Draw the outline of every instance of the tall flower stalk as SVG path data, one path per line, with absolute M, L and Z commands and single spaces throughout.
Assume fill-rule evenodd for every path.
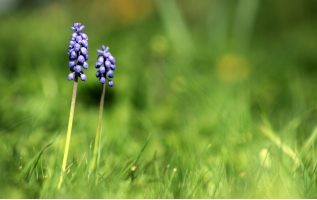
M 82 66 L 86 70 L 88 67 L 88 63 L 86 62 L 88 59 L 88 36 L 82 32 L 85 27 L 80 24 L 82 23 L 75 23 L 71 28 L 74 32 L 71 37 L 69 44 L 68 52 L 69 56 L 69 68 L 71 72 L 68 76 L 68 80 L 74 80 L 73 92 L 72 97 L 70 111 L 66 140 L 65 148 L 64 153 L 62 165 L 62 169 L 60 177 L 57 188 L 60 189 L 61 185 L 62 185 L 64 173 L 66 168 L 67 160 L 69 149 L 73 120 L 78 84 L 78 76 L 82 81 L 86 81 L 87 77 L 82 70 Z
M 95 140 L 94 151 L 93 158 L 91 166 L 91 173 L 94 172 L 98 165 L 97 161 L 99 149 L 100 137 L 101 128 L 103 111 L 105 92 L 106 87 L 105 83 L 107 82 L 110 87 L 114 87 L 114 82 L 110 79 L 114 77 L 114 72 L 112 71 L 116 70 L 115 59 L 108 50 L 109 50 L 109 47 L 104 47 L 106 46 L 102 45 L 102 50 L 97 50 L 98 56 L 95 66 L 98 70 L 96 73 L 96 77 L 100 80 L 99 81 L 102 85 L 102 92 L 100 102 L 100 107 L 98 120 L 97 129 Z

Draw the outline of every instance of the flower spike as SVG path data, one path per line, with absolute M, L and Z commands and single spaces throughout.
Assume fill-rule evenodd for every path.
M 111 88 L 112 87 L 114 86 L 114 82 L 111 80 L 109 79 L 114 77 L 114 72 L 112 71 L 116 70 L 115 59 L 111 54 L 109 51 L 109 47 L 104 47 L 106 46 L 102 45 L 102 50 L 97 50 L 97 52 L 99 55 L 96 62 L 95 66 L 98 70 L 96 74 L 96 77 L 99 78 L 99 82 L 102 84 L 105 84 L 106 80 L 108 80 L 108 84 Z
M 71 72 L 68 76 L 68 80 L 73 80 L 74 78 L 74 73 L 77 73 L 77 75 L 82 81 L 86 81 L 87 78 L 81 68 L 82 67 L 85 69 L 89 68 L 88 67 L 88 62 L 87 64 L 88 56 L 88 36 L 84 33 L 82 32 L 85 27 L 80 24 L 82 23 L 74 23 L 74 24 L 71 28 L 71 30 L 75 31 L 72 35 L 69 44 L 68 52 L 69 56 L 69 67 Z

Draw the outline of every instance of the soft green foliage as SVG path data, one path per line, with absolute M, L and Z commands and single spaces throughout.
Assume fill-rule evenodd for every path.
M 165 0 L 150 1 L 134 0 L 96 0 L 89 3 L 85 1 L 54 1 L 31 8 L 22 8 L 0 16 L 0 69 L 0 142 L 1 198 L 317 198 L 317 152 L 315 147 L 317 134 L 317 44 L 316 40 L 317 30 L 316 1 L 297 1 L 290 4 L 287 0 L 273 1 L 252 1 L 252 5 L 246 0 L 175 1 Z M 87 72 L 87 81 L 78 87 L 76 105 L 66 173 L 61 189 L 57 190 L 65 142 L 73 82 L 67 82 L 68 67 L 67 46 L 71 31 L 68 27 L 78 21 L 86 25 L 85 31 L 89 37 L 89 68 Z M 97 174 L 88 177 L 93 155 L 94 141 L 97 125 L 101 85 L 95 77 L 93 67 L 100 43 L 109 46 L 116 57 L 117 69 L 114 88 L 107 87 L 101 132 Z

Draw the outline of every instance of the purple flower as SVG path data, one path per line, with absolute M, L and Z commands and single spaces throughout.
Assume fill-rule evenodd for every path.
M 109 86 L 112 87 L 114 86 L 114 82 L 111 80 L 109 80 L 108 83 Z
M 83 63 L 83 68 L 86 69 L 88 69 L 88 63 L 86 62 Z
M 69 44 L 68 52 L 69 56 L 69 61 L 70 59 L 69 66 L 70 70 L 72 73 L 68 75 L 68 80 L 73 80 L 74 78 L 74 73 L 77 73 L 78 77 L 83 81 L 86 81 L 87 78 L 85 74 L 83 73 L 82 68 L 87 69 L 88 67 L 88 63 L 86 62 L 88 59 L 88 36 L 84 33 L 82 32 L 85 27 L 80 24 L 82 23 L 74 23 L 74 24 L 71 28 L 74 32 L 71 36 L 71 38 Z
M 116 65 L 111 65 L 110 68 L 112 70 L 116 70 Z
M 79 74 L 82 70 L 80 65 L 77 65 L 75 68 L 75 72 L 77 72 Z
M 78 63 L 83 64 L 85 61 L 85 57 L 83 55 L 79 55 L 77 59 Z
M 104 84 L 106 82 L 106 78 L 105 77 L 101 77 L 100 79 L 100 83 Z
M 73 60 L 72 59 L 69 63 L 69 67 L 72 67 L 76 65 L 76 62 Z
M 102 50 L 97 50 L 98 55 L 96 65 L 95 63 L 95 68 L 99 69 L 98 70 L 96 74 L 96 77 L 100 79 L 99 80 L 101 84 L 105 84 L 108 79 L 108 84 L 111 88 L 112 87 L 114 86 L 114 82 L 111 80 L 109 79 L 114 77 L 114 70 L 116 70 L 115 59 L 110 53 L 109 51 L 109 47 L 104 47 L 106 46 L 102 45 Z
M 106 68 L 102 66 L 99 68 L 100 73 L 103 74 L 106 72 Z
M 112 70 L 109 70 L 106 75 L 107 75 L 108 78 L 113 78 L 114 76 L 114 74 Z
M 74 74 L 72 73 L 71 72 L 68 76 L 68 80 L 73 80 L 74 78 Z
M 82 81 L 86 81 L 87 78 L 85 74 L 81 73 L 80 76 L 80 77 Z

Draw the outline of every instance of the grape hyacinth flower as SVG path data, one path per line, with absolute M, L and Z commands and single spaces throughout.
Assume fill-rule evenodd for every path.
M 66 167 L 69 148 L 72 128 L 76 98 L 77 91 L 78 85 L 78 76 L 82 81 L 86 81 L 87 77 L 82 70 L 82 67 L 87 70 L 88 66 L 87 59 L 88 61 L 88 36 L 82 32 L 85 27 L 80 24 L 82 23 L 75 23 L 71 28 L 74 32 L 71 37 L 69 44 L 68 52 L 69 56 L 69 67 L 71 72 L 68 76 L 68 80 L 74 80 L 73 92 L 72 97 L 70 111 L 66 140 L 65 148 L 64 153 L 62 165 L 62 169 L 59 181 L 57 187 L 59 190 L 63 182 L 63 178 L 65 171 Z
M 85 27 L 80 24 L 82 23 L 74 23 L 74 24 L 71 28 L 71 30 L 75 31 L 72 35 L 69 44 L 68 52 L 69 56 L 69 67 L 71 72 L 68 76 L 68 80 L 73 80 L 74 78 L 74 72 L 82 81 L 86 81 L 87 77 L 86 76 L 82 70 L 82 67 L 87 70 L 88 66 L 88 62 L 87 64 L 88 56 L 88 36 L 84 33 L 82 32 Z
M 96 73 L 96 77 L 99 78 L 100 83 L 104 85 L 107 80 L 109 86 L 112 87 L 114 86 L 114 82 L 111 80 L 109 79 L 114 77 L 114 70 L 116 70 L 115 59 L 111 54 L 109 51 L 109 47 L 104 47 L 106 46 L 102 45 L 102 50 L 97 50 L 97 52 L 99 55 L 96 62 L 95 66 L 98 70 Z
M 100 102 L 99 116 L 98 120 L 97 129 L 95 140 L 93 159 L 91 166 L 91 173 L 97 171 L 95 170 L 98 166 L 97 159 L 98 155 L 99 145 L 101 126 L 103 110 L 104 103 L 105 91 L 106 86 L 105 85 L 105 84 L 107 80 L 109 86 L 112 87 L 114 86 L 114 82 L 110 79 L 114 77 L 114 71 L 116 70 L 115 59 L 110 53 L 109 51 L 109 47 L 104 47 L 106 46 L 102 45 L 102 50 L 96 50 L 99 55 L 95 66 L 98 70 L 96 73 L 96 77 L 99 78 L 99 81 L 102 85 L 102 92 Z

